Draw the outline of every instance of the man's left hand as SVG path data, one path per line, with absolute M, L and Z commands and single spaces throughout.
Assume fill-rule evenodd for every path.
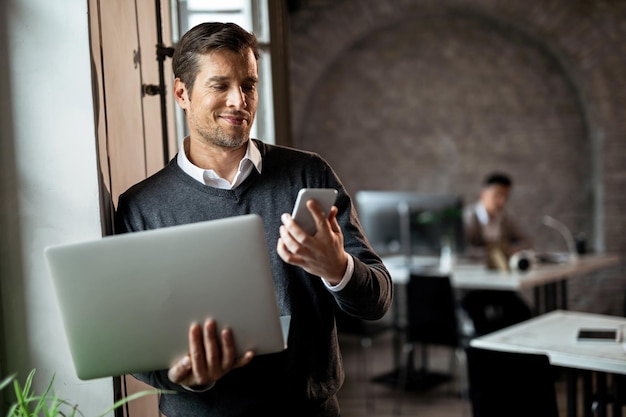
M 280 237 L 277 244 L 277 250 L 280 257 L 287 263 L 301 267 L 311 274 L 322 277 L 332 285 L 337 285 L 341 280 L 346 270 L 349 256 L 345 251 L 343 245 L 344 241 L 342 232 L 336 218 L 338 208 L 333 206 L 327 218 L 316 200 L 308 200 L 307 207 L 315 220 L 317 230 L 314 235 L 307 234 L 294 220 L 290 214 L 286 213 L 281 216 L 283 224 L 280 228 Z

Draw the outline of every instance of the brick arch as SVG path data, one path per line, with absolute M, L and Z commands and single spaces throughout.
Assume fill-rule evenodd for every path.
M 563 77 L 572 87 L 581 112 L 590 146 L 588 153 L 590 157 L 589 182 L 582 185 L 583 191 L 590 192 L 593 224 L 589 226 L 594 237 L 592 245 L 603 250 L 607 241 L 605 223 L 607 216 L 616 217 L 620 209 L 606 207 L 605 177 L 602 168 L 606 155 L 605 146 L 623 136 L 624 128 L 615 122 L 614 116 L 623 100 L 619 93 L 611 90 L 610 85 L 624 85 L 624 64 L 618 70 L 604 62 L 613 59 L 608 52 L 609 45 L 617 48 L 625 37 L 619 25 L 613 25 L 610 30 L 598 30 L 615 11 L 600 7 L 589 10 L 574 9 L 570 2 L 558 0 L 540 2 L 545 13 L 540 13 L 526 1 L 509 1 L 504 5 L 489 1 L 451 1 L 431 2 L 411 1 L 385 2 L 344 0 L 320 10 L 295 14 L 292 18 L 292 96 L 295 137 L 301 134 L 306 112 L 319 81 L 343 54 L 364 38 L 386 27 L 392 27 L 410 19 L 418 20 L 428 18 L 461 16 L 490 23 L 494 29 L 514 31 L 530 40 L 547 55 L 552 57 L 561 69 Z M 623 247 L 623 239 L 614 237 L 611 246 Z M 623 9 L 618 15 L 624 16 Z

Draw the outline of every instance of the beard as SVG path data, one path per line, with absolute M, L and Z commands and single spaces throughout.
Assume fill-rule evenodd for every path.
M 189 119 L 189 127 L 194 126 L 198 134 L 206 144 L 218 146 L 224 148 L 236 148 L 242 146 L 249 140 L 252 120 L 251 118 L 249 125 L 233 129 L 228 133 L 223 126 L 216 124 L 208 125 L 199 120 L 195 113 L 191 113 Z
M 248 141 L 250 134 L 250 128 L 241 129 L 241 131 L 236 133 L 226 133 L 223 128 L 219 126 L 216 126 L 208 129 L 206 128 L 198 128 L 198 133 L 205 143 L 215 145 L 224 148 L 238 148 Z

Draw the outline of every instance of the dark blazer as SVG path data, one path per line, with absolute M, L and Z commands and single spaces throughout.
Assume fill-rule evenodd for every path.
M 508 212 L 504 212 L 501 227 L 501 242 L 487 242 L 482 233 L 482 226 L 476 212 L 476 206 L 478 202 L 465 207 L 463 215 L 464 227 L 464 236 L 467 246 L 470 251 L 476 248 L 485 248 L 488 243 L 500 243 L 509 248 L 528 249 L 532 246 L 529 238 L 519 227 L 513 218 Z

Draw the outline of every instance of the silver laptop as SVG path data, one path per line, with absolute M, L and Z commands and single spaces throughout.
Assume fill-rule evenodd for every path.
M 53 282 L 77 376 L 83 380 L 168 368 L 188 350 L 188 331 L 192 322 L 203 323 L 207 317 L 215 318 L 220 329 L 227 325 L 233 329 L 238 352 L 254 349 L 259 354 L 278 352 L 286 348 L 286 332 L 289 322 L 280 318 L 262 220 L 258 215 L 252 214 L 222 219 L 106 237 L 94 241 L 46 247 L 45 254 Z

